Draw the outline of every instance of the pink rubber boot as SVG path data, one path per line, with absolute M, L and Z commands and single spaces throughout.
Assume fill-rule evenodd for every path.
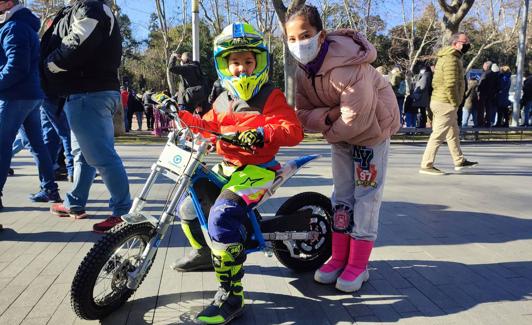
M 336 284 L 336 288 L 341 291 L 348 292 L 353 292 L 359 290 L 364 282 L 369 281 L 369 274 L 367 267 L 369 259 L 373 247 L 374 241 L 357 240 L 351 237 L 350 244 L 350 251 L 347 265 L 340 276 L 338 278 Z
M 315 272 L 314 279 L 316 282 L 324 284 L 331 284 L 335 282 L 347 263 L 349 252 L 349 242 L 350 236 L 346 234 L 337 232 L 333 232 L 332 237 L 332 255 L 330 259 L 319 269 Z

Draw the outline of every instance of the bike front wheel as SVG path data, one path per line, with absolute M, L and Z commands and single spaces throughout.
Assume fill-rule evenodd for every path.
M 93 246 L 80 265 L 74 278 L 71 289 L 71 306 L 79 318 L 90 320 L 102 319 L 123 305 L 135 291 L 127 288 L 128 273 L 136 270 L 140 264 L 140 258 L 155 230 L 154 226 L 149 223 L 144 223 L 132 225 L 124 222 L 113 229 Z M 144 276 L 150 271 L 148 270 Z

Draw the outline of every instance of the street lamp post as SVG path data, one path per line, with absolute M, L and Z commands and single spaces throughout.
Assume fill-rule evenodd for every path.
M 200 56 L 199 23 L 199 0 L 193 0 L 192 3 L 192 31 L 193 53 L 193 60 L 199 62 L 200 60 Z

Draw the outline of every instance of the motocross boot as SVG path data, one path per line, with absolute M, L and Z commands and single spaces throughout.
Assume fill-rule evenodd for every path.
M 219 283 L 219 287 L 210 305 L 197 315 L 197 320 L 205 324 L 226 324 L 243 313 L 244 309 L 244 294 L 241 280 L 244 274 L 243 264 L 246 259 L 246 255 L 242 243 L 224 244 L 214 243 L 215 247 L 212 252 L 213 262 L 217 279 Z
M 210 248 L 207 245 L 198 219 L 197 218 L 191 221 L 182 220 L 181 225 L 184 233 L 193 249 L 188 255 L 184 256 L 172 263 L 170 267 L 174 270 L 180 272 L 184 272 L 204 270 L 212 270 L 213 267 Z

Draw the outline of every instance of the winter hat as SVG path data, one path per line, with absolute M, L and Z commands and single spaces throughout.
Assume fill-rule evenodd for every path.
M 499 66 L 495 63 L 493 64 L 492 64 L 491 68 L 492 72 L 499 72 L 500 70 Z

